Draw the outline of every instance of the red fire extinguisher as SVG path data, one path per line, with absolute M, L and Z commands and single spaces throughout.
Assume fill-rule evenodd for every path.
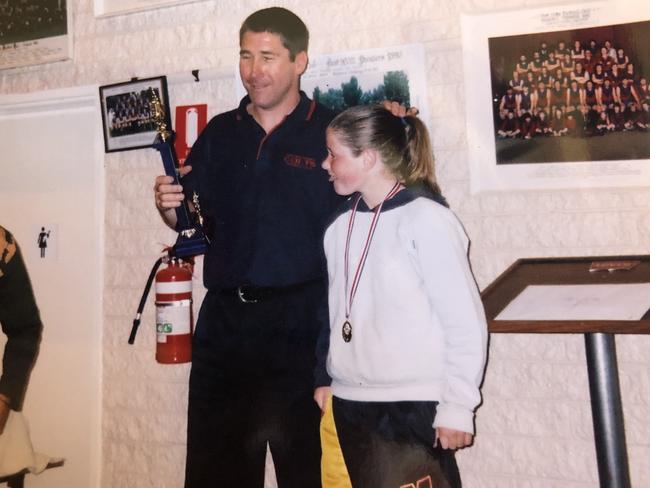
M 157 272 L 155 281 L 156 329 L 157 340 L 156 353 L 156 360 L 160 363 L 183 363 L 191 361 L 191 340 L 193 329 L 192 304 L 192 273 L 190 264 L 176 258 L 171 258 L 167 267 Z
M 160 363 L 169 364 L 191 362 L 191 345 L 193 329 L 192 298 L 192 275 L 193 261 L 189 260 L 185 261 L 176 257 L 171 257 L 166 260 L 167 266 L 156 273 L 164 258 L 158 258 L 151 271 L 135 317 L 128 342 L 133 345 L 148 293 L 155 278 L 156 326 L 156 360 Z

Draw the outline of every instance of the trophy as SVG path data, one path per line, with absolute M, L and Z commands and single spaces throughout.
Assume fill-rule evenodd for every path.
M 192 198 L 192 205 L 195 212 L 191 213 L 187 199 L 183 200 L 180 206 L 175 209 L 177 220 L 178 237 L 176 243 L 169 251 L 169 255 L 180 258 L 204 254 L 209 243 L 203 227 L 204 222 L 201 213 L 198 194 L 194 192 Z M 167 128 L 165 110 L 155 90 L 151 87 L 149 91 L 153 117 L 156 128 L 157 134 L 153 147 L 159 151 L 161 156 L 166 175 L 174 177 L 174 184 L 179 184 L 177 168 L 177 159 L 174 148 L 174 133 Z

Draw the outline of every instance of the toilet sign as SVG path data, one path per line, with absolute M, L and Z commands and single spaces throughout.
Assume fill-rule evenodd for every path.
M 179 164 L 182 167 L 192 147 L 198 136 L 205 127 L 207 123 L 207 104 L 199 104 L 197 105 L 177 106 L 175 114 L 175 131 L 176 137 L 174 143 L 175 149 Z
M 58 245 L 59 229 L 58 224 L 50 222 L 42 222 L 42 223 L 30 225 L 31 231 L 31 245 L 27 246 L 23 238 L 18 242 L 25 253 L 29 249 L 30 260 L 33 258 L 38 258 L 38 261 L 49 262 L 58 261 Z

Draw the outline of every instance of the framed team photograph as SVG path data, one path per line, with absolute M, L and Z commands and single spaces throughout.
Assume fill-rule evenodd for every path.
M 421 119 L 428 121 L 429 117 L 426 100 L 427 96 L 425 72 L 421 69 L 425 62 L 425 52 L 423 44 L 408 44 L 381 48 L 316 55 L 310 61 L 308 69 L 301 79 L 301 87 L 309 97 L 338 112 L 355 105 L 365 105 L 377 103 L 387 99 L 398 102 L 408 107 L 418 107 Z
M 169 102 L 166 77 L 160 76 L 146 79 L 140 79 L 114 84 L 99 87 L 105 148 L 105 152 L 112 152 L 152 147 L 158 134 L 156 114 L 154 108 L 153 99 L 157 98 L 164 110 L 163 120 L 167 128 L 171 128 L 171 120 L 169 112 Z
M 15 2 L 6 0 L 0 2 L 0 69 L 21 67 L 66 60 L 72 58 L 72 24 L 70 12 L 66 0 L 36 0 L 28 2 Z
M 94 0 L 94 13 L 96 17 L 105 17 L 109 16 L 130 14 L 143 11 L 189 3 L 199 1 L 197 0 Z
M 650 13 L 639 0 L 624 2 L 603 1 L 463 17 L 463 50 L 468 138 L 472 191 L 589 187 L 650 186 L 650 98 L 648 90 L 650 75 Z
M 321 54 L 310 57 L 308 69 L 301 78 L 301 88 L 308 97 L 338 112 L 355 105 L 364 105 L 376 103 L 387 99 L 397 101 L 404 105 L 418 108 L 420 118 L 427 123 L 430 117 L 427 101 L 427 83 L 425 72 L 422 68 L 426 63 L 425 50 L 423 44 L 407 44 L 380 48 Z M 246 93 L 237 71 L 237 94 L 241 99 Z

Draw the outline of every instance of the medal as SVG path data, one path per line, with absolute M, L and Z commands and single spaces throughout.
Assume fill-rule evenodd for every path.
M 352 326 L 349 320 L 353 301 L 356 294 L 361 276 L 378 221 L 382 206 L 385 201 L 391 198 L 401 189 L 401 185 L 398 181 L 375 210 L 363 250 L 358 264 L 355 273 L 349 293 L 348 294 L 349 274 L 349 250 L 357 207 L 363 195 L 359 194 L 352 209 L 349 221 L 345 250 L 344 260 L 345 296 L 345 319 L 341 331 L 344 342 L 349 343 L 352 339 Z
M 342 330 L 342 335 L 343 339 L 346 343 L 351 341 L 352 337 L 352 327 L 349 321 L 347 320 L 343 323 Z

